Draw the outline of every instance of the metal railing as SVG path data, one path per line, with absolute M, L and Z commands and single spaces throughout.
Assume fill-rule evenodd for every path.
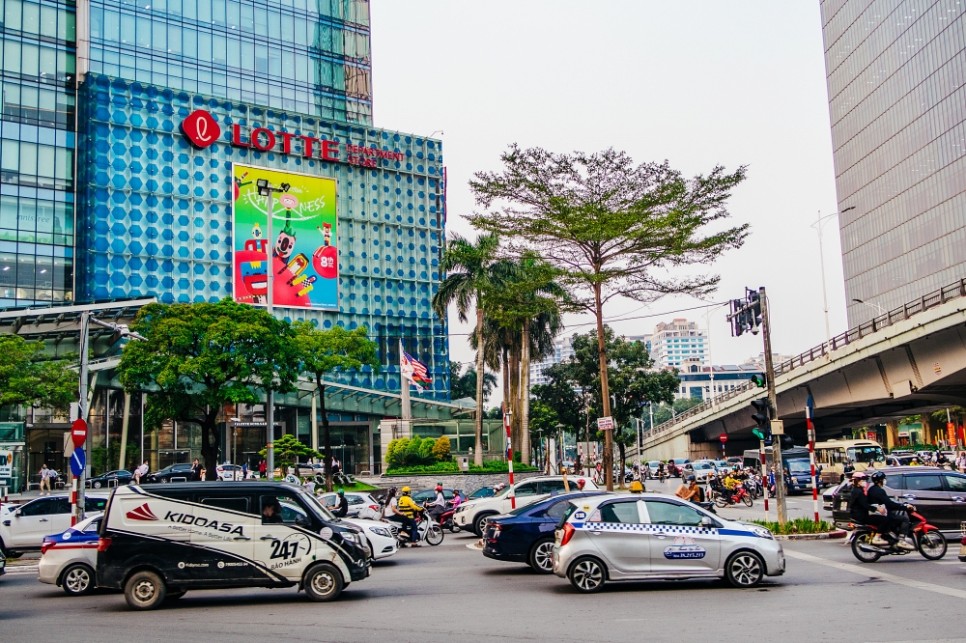
M 775 366 L 776 377 L 812 362 L 827 357 L 832 352 L 887 327 L 955 299 L 966 297 L 966 277 L 954 283 L 925 295 L 896 309 L 888 311 L 838 335 L 825 342 Z M 756 388 L 750 381 L 720 395 L 715 395 L 714 400 L 696 406 L 655 427 L 644 435 L 645 440 L 672 430 L 684 420 L 704 412 L 725 401 L 739 396 L 749 390 Z

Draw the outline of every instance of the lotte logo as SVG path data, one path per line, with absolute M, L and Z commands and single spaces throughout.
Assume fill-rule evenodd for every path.
M 182 131 L 194 146 L 200 149 L 206 148 L 214 143 L 219 137 L 221 133 L 221 129 L 210 113 L 202 109 L 198 109 L 187 116 L 181 124 Z

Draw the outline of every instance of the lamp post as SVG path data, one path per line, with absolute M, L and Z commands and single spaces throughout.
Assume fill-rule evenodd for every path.
M 258 194 L 267 198 L 266 252 L 267 278 L 266 308 L 269 314 L 273 314 L 274 283 L 275 273 L 274 258 L 273 215 L 274 193 L 283 193 L 289 190 L 291 184 L 283 183 L 278 187 L 272 186 L 267 179 L 256 179 L 256 185 Z M 269 384 L 266 407 L 266 476 L 272 476 L 274 471 L 274 451 L 273 447 L 274 435 L 274 376 Z
M 861 299 L 856 298 L 852 298 L 852 302 L 859 303 L 872 308 L 876 310 L 879 315 L 885 315 L 885 309 L 880 305 L 871 302 L 867 302 Z
M 831 343 L 831 337 L 829 319 L 829 309 L 828 305 L 824 257 L 824 247 L 822 237 L 822 229 L 825 222 L 835 216 L 855 209 L 855 206 L 851 206 L 838 211 L 823 216 L 819 210 L 817 220 L 810 225 L 815 228 L 818 235 L 823 303 L 824 317 L 827 342 Z

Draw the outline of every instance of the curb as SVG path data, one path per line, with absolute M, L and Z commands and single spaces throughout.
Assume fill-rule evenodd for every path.
M 8 565 L 5 569 L 5 575 L 17 575 L 34 574 L 39 573 L 39 565 L 16 565 L 12 566 Z
M 845 530 L 833 530 L 835 531 L 812 534 L 797 534 L 779 535 L 775 534 L 774 537 L 777 540 L 797 541 L 840 539 L 845 537 L 847 533 Z

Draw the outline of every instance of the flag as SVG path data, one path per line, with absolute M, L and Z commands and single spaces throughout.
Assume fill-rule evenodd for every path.
M 427 366 L 403 350 L 400 345 L 400 366 L 402 377 L 407 379 L 421 392 L 426 389 L 422 386 L 431 384 Z

